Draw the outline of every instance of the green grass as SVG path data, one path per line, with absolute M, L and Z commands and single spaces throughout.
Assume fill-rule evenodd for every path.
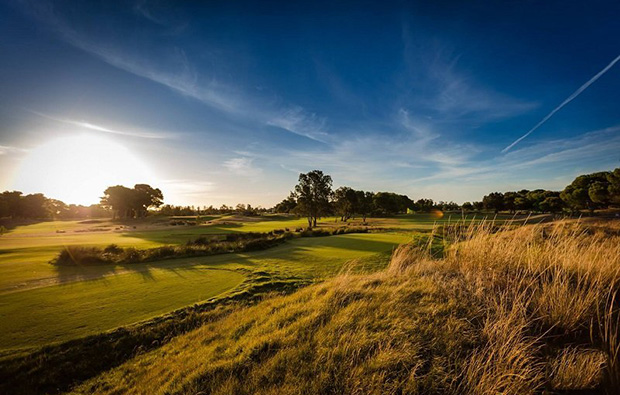
M 350 234 L 330 237 L 297 239 L 272 249 L 244 254 L 234 254 L 120 266 L 54 267 L 48 263 L 64 245 L 104 246 L 113 243 L 123 247 L 149 248 L 169 244 L 183 244 L 202 235 L 242 232 L 266 232 L 275 229 L 306 227 L 306 219 L 286 216 L 271 216 L 242 218 L 234 216 L 205 218 L 210 224 L 193 226 L 169 226 L 168 218 L 156 217 L 122 223 L 104 220 L 93 223 L 78 221 L 44 222 L 17 227 L 0 237 L 0 350 L 27 348 L 66 340 L 138 321 L 216 296 L 226 291 L 240 292 L 252 285 L 250 280 L 261 276 L 254 273 L 266 273 L 269 281 L 312 281 L 327 278 L 337 273 L 345 262 L 358 259 L 373 270 L 385 265 L 385 256 L 395 245 L 411 239 L 411 231 L 431 229 L 434 223 L 454 222 L 459 216 L 438 218 L 430 214 L 415 214 L 384 218 L 368 218 L 368 222 L 374 226 L 403 230 L 409 233 Z M 332 217 L 321 220 L 321 226 L 342 226 Z M 353 219 L 350 224 L 360 223 L 361 219 Z
M 0 254 L 2 276 L 0 299 L 0 350 L 27 348 L 71 339 L 125 325 L 211 298 L 229 290 L 241 291 L 253 284 L 247 282 L 240 286 L 246 275 L 256 279 L 262 272 L 272 280 L 319 280 L 337 273 L 345 262 L 365 257 L 370 268 L 378 268 L 387 261 L 376 256 L 390 251 L 396 245 L 410 239 L 411 235 L 396 233 L 372 233 L 296 239 L 269 250 L 240 254 L 230 254 L 119 266 L 107 265 L 83 267 L 55 267 L 46 263 L 54 254 L 56 250 L 38 247 Z M 37 261 L 29 261 L 36 256 Z
M 179 268 L 153 268 L 86 281 L 69 283 L 64 285 L 39 288 L 0 296 L 0 349 L 6 350 L 40 346 L 73 338 L 108 330 L 171 311 L 196 302 L 202 301 L 234 288 L 244 280 L 243 274 L 227 270 L 216 270 L 205 267 Z

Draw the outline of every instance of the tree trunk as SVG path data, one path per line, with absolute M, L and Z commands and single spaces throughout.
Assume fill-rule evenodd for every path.
M 314 217 L 314 227 L 318 226 L 317 225 L 317 219 L 318 218 Z

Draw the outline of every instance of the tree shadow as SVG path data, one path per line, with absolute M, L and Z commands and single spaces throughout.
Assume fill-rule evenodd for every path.
M 201 270 L 205 268 L 220 268 L 225 267 L 244 268 L 252 270 L 268 268 L 270 261 L 276 261 L 296 265 L 302 264 L 299 268 L 308 269 L 315 265 L 323 266 L 315 259 L 322 258 L 331 261 L 342 258 L 343 262 L 350 258 L 343 257 L 338 254 L 330 255 L 330 249 L 356 251 L 362 253 L 374 253 L 387 252 L 393 249 L 398 243 L 387 241 L 355 238 L 353 234 L 335 236 L 309 237 L 290 240 L 280 245 L 263 250 L 238 253 L 227 253 L 203 256 L 172 258 L 149 262 L 124 264 L 106 264 L 86 266 L 72 266 L 54 265 L 57 284 L 66 284 L 74 282 L 104 279 L 116 275 L 138 273 L 147 281 L 158 281 L 153 274 L 153 269 L 170 271 L 181 277 L 188 275 L 194 270 Z
M 20 226 L 25 226 L 32 225 L 44 222 L 49 222 L 49 219 L 18 219 L 2 218 L 0 221 L 0 227 L 3 227 L 9 232 Z

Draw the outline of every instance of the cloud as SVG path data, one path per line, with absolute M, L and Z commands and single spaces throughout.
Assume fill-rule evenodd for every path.
M 327 135 L 324 129 L 325 119 L 306 111 L 302 107 L 295 105 L 283 105 L 278 108 L 267 106 L 264 100 L 245 94 L 233 86 L 223 84 L 213 76 L 205 81 L 194 68 L 183 49 L 160 46 L 156 56 L 147 56 L 142 48 L 149 45 L 135 46 L 130 50 L 122 50 L 123 44 L 101 39 L 77 30 L 56 12 L 50 2 L 26 2 L 25 11 L 57 33 L 62 40 L 79 49 L 90 54 L 115 67 L 166 87 L 182 95 L 189 97 L 229 115 L 234 115 L 236 119 L 244 119 L 284 129 L 294 134 L 322 142 Z M 148 9 L 138 3 L 135 11 L 140 13 L 146 18 L 150 15 Z
M 295 106 L 281 111 L 279 114 L 267 121 L 268 125 L 277 127 L 298 135 L 306 137 L 319 142 L 326 143 L 329 136 L 329 134 L 325 132 L 325 119 L 320 117 L 313 113 L 308 113 L 298 106 Z
M 419 139 L 426 143 L 431 140 L 437 139 L 440 135 L 432 131 L 430 126 L 415 119 L 410 115 L 408 110 L 401 108 L 398 113 L 399 117 L 399 121 L 402 126 L 407 130 L 413 133 Z
M 261 169 L 253 165 L 254 158 L 244 157 L 239 157 L 237 158 L 233 158 L 226 160 L 222 165 L 234 174 L 241 176 L 248 177 L 255 177 L 263 173 Z
M 538 104 L 517 99 L 480 84 L 474 76 L 469 73 L 464 66 L 460 66 L 461 55 L 455 53 L 444 45 L 432 40 L 423 40 L 414 34 L 409 23 L 402 23 L 403 61 L 405 68 L 397 83 L 401 90 L 401 107 L 415 108 L 415 114 L 423 114 L 430 117 L 436 122 L 463 122 L 484 123 L 509 118 L 536 108 Z
M 0 156 L 5 155 L 17 153 L 24 153 L 29 151 L 25 149 L 12 146 L 8 146 L 0 145 Z
M 504 153 L 508 152 L 508 151 L 521 141 L 527 137 L 551 118 L 552 116 L 577 97 L 610 69 L 620 60 L 620 55 L 619 55 L 603 69 L 588 81 L 579 88 L 546 116 L 530 130 L 511 144 L 504 148 L 501 152 Z
M 181 202 L 194 201 L 198 198 L 207 198 L 212 192 L 217 190 L 215 183 L 211 182 L 192 179 L 171 179 L 167 180 L 160 180 L 159 185 L 164 194 L 165 201 L 175 204 L 180 204 Z
M 151 139 L 167 139 L 175 137 L 175 135 L 149 132 L 133 131 L 123 131 L 111 129 L 98 125 L 87 122 L 61 118 L 52 116 L 31 110 L 26 110 L 41 117 L 65 124 L 72 125 L 91 130 L 105 133 L 136 137 Z

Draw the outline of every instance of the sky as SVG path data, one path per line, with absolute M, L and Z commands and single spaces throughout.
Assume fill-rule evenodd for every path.
M 616 1 L 531 1 L 295 2 L 51 1 L 0 1 L 0 191 L 17 189 L 27 193 L 41 192 L 69 203 L 96 204 L 106 185 L 148 183 L 163 190 L 166 203 L 188 205 L 250 204 L 271 207 L 289 194 L 300 174 L 317 168 L 332 176 L 335 187 L 346 185 L 356 189 L 398 192 L 416 198 L 462 202 L 479 200 L 488 192 L 540 188 L 561 190 L 579 174 L 620 168 L 620 3 Z

